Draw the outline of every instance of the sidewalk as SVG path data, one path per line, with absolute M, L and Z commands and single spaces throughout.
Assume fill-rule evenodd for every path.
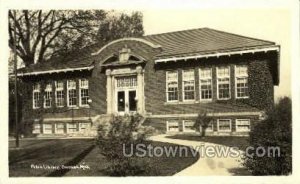
M 235 158 L 231 157 L 214 157 L 212 158 L 204 157 L 200 157 L 197 162 L 185 169 L 175 174 L 177 176 L 200 176 L 219 175 L 223 176 L 242 175 L 250 175 L 250 174 L 241 164 L 241 158 L 239 157 Z M 209 143 L 206 143 L 198 141 L 181 140 L 177 139 L 166 138 L 167 135 L 163 134 L 165 135 L 159 135 L 151 137 L 148 139 L 155 141 L 164 142 L 194 147 L 202 145 L 205 147 L 210 146 L 216 147 L 217 146 L 221 146 L 225 148 L 226 148 L 226 146 Z

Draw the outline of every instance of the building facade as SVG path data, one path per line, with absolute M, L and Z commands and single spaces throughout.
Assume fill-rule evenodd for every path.
M 140 38 L 124 38 L 113 41 L 101 47 L 91 46 L 61 58 L 53 58 L 43 64 L 36 64 L 19 70 L 19 76 L 27 85 L 29 91 L 23 103 L 23 121 L 32 124 L 33 133 L 41 135 L 95 135 L 96 125 L 107 120 L 113 115 L 121 115 L 138 113 L 144 117 L 144 124 L 154 127 L 161 132 L 174 133 L 192 133 L 196 131 L 192 128 L 199 113 L 204 113 L 214 118 L 206 130 L 208 135 L 247 135 L 253 125 L 261 120 L 267 112 L 273 108 L 274 102 L 274 86 L 279 84 L 279 59 L 280 47 L 273 42 L 237 35 L 208 28 L 196 29 L 145 36 Z

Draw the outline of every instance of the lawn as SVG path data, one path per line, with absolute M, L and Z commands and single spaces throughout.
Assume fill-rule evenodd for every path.
M 198 135 L 186 135 L 182 134 L 182 135 L 171 135 L 166 138 L 169 138 L 187 140 L 198 141 L 212 143 L 223 145 L 231 147 L 236 147 L 243 151 L 245 151 L 247 147 L 248 145 L 249 147 L 248 137 L 234 136 L 210 136 L 202 137 Z
M 59 139 L 55 140 L 21 140 L 21 150 L 10 149 L 9 153 L 9 174 L 11 177 L 20 176 L 105 176 L 105 169 L 109 164 L 105 157 L 101 155 L 99 147 L 94 145 L 94 140 L 88 139 Z M 195 158 L 189 150 L 187 157 L 180 157 L 177 153 L 175 157 L 167 157 L 164 155 L 161 157 L 149 157 L 139 158 L 149 163 L 151 170 L 147 175 L 162 176 L 167 176 L 172 175 L 180 171 L 189 166 L 198 160 L 199 156 L 198 153 Z M 81 169 L 38 169 L 32 168 L 32 164 L 43 167 L 44 166 L 59 166 L 63 165 L 68 166 L 80 165 L 87 166 L 90 168 L 85 170 Z M 180 146 L 172 144 L 156 142 L 147 142 L 153 146 L 164 146 L 168 147 L 173 146 Z M 14 146 L 12 140 L 10 143 L 10 148 Z

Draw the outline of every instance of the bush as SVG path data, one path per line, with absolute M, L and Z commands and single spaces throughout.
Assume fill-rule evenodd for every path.
M 249 156 L 244 157 L 244 164 L 250 171 L 254 175 L 286 175 L 291 174 L 292 170 L 292 134 L 291 111 L 291 100 L 286 97 L 279 100 L 279 103 L 275 105 L 273 112 L 268 113 L 268 118 L 265 120 L 256 124 L 253 129 L 250 133 L 249 140 L 250 146 L 256 148 L 260 146 L 266 148 L 272 146 L 276 146 L 280 148 L 280 156 L 270 157 L 267 156 L 259 157 L 257 155 Z
M 130 157 L 125 157 L 123 153 L 123 144 L 126 148 L 130 148 L 131 145 L 133 145 L 144 142 L 147 137 L 151 135 L 154 131 L 154 129 L 150 127 L 145 127 L 140 124 L 142 117 L 138 115 L 132 116 L 127 115 L 121 116 L 113 117 L 112 121 L 101 124 L 98 128 L 98 135 L 97 142 L 100 148 L 101 152 L 108 160 L 110 164 L 106 169 L 107 174 L 113 176 L 126 176 L 141 175 L 147 173 L 150 169 L 147 163 L 136 158 Z

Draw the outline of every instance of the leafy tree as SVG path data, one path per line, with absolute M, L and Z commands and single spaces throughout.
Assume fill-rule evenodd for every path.
M 259 147 L 263 147 L 267 151 L 269 147 L 280 147 L 280 155 L 274 155 L 272 154 L 263 156 L 255 155 L 246 155 L 244 159 L 244 164 L 253 175 L 286 175 L 292 173 L 292 115 L 291 108 L 292 110 L 291 102 L 290 98 L 284 97 L 276 104 L 274 110 L 268 114 L 268 118 L 265 120 L 254 125 L 253 129 L 250 133 L 249 140 L 250 145 L 255 149 Z
M 207 115 L 207 112 L 203 112 L 205 113 L 199 113 L 194 125 L 194 127 L 197 131 L 198 130 L 202 137 L 205 137 L 206 130 L 210 123 L 212 122 L 213 118 Z
M 90 11 L 82 10 L 52 10 L 48 11 L 38 10 L 20 10 L 14 13 L 11 9 L 8 13 L 9 19 L 9 45 L 12 50 L 14 43 L 16 43 L 17 50 L 17 54 L 22 60 L 26 67 L 36 62 L 42 62 L 54 55 L 60 55 L 64 53 L 79 49 L 91 44 L 98 42 L 102 45 L 113 39 L 128 36 L 140 36 L 144 34 L 142 23 L 142 14 L 138 12 L 134 12 L 130 15 L 123 13 L 113 11 L 95 10 Z M 14 25 L 16 29 L 16 37 L 14 30 Z

